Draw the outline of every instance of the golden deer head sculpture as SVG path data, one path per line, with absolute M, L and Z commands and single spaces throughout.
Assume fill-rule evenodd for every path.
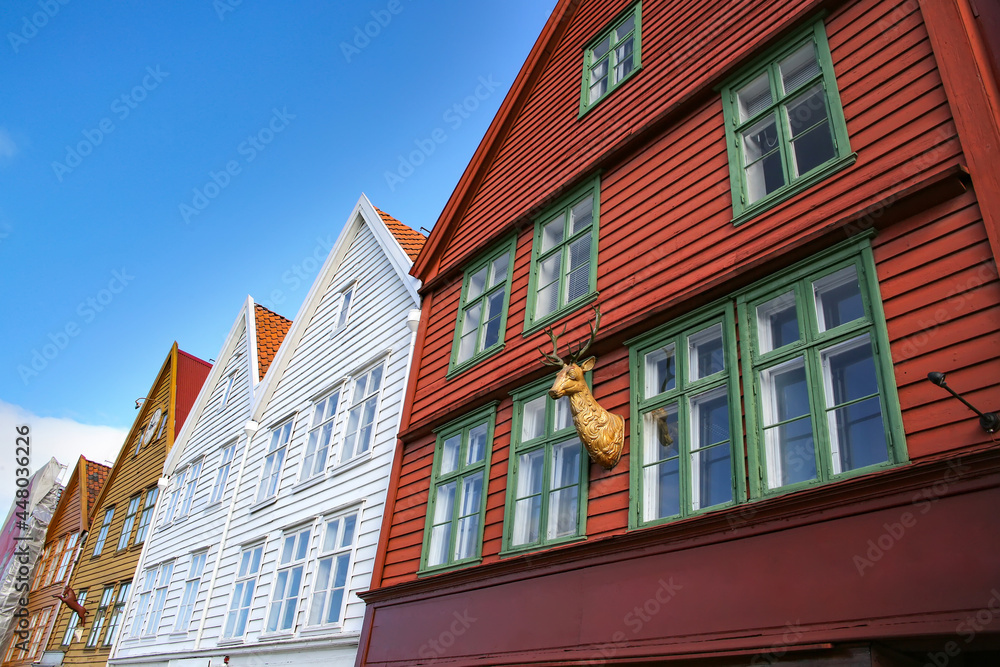
M 594 368 L 596 360 L 593 356 L 580 360 L 595 340 L 600 322 L 600 309 L 595 305 L 595 320 L 590 324 L 591 334 L 589 338 L 578 343 L 575 352 L 571 343 L 568 349 L 568 355 L 565 360 L 558 355 L 558 336 L 551 327 L 545 330 L 553 344 L 553 353 L 547 353 L 538 347 L 544 364 L 561 368 L 548 394 L 552 399 L 568 396 L 574 426 L 591 459 L 610 471 L 620 460 L 624 444 L 624 421 L 622 417 L 608 412 L 597 403 L 586 382 L 584 373 Z M 562 334 L 566 331 L 564 326 Z

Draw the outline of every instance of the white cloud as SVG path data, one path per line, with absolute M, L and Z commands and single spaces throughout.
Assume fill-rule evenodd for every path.
M 9 159 L 14 157 L 19 151 L 18 146 L 8 132 L 5 127 L 0 127 L 0 159 Z
M 16 468 L 15 461 L 16 426 L 27 424 L 30 428 L 30 468 L 32 473 L 39 469 L 53 456 L 67 468 L 61 481 L 71 472 L 79 456 L 82 455 L 93 461 L 110 465 L 116 457 L 127 435 L 127 430 L 105 426 L 88 425 L 64 418 L 40 417 L 21 407 L 0 400 L 0 519 L 5 516 L 14 496 Z

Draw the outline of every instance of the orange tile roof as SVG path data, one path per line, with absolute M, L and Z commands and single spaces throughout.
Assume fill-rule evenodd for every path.
M 92 508 L 111 471 L 111 467 L 107 466 L 88 460 L 84 457 L 85 468 L 85 472 L 87 483 L 87 507 Z
M 259 374 L 259 379 L 264 377 L 292 323 L 292 321 L 258 304 L 255 304 L 255 323 L 257 339 L 257 350 Z
M 402 223 L 390 215 L 375 207 L 387 227 L 402 247 L 404 251 L 411 260 L 415 260 L 427 239 L 424 235 Z

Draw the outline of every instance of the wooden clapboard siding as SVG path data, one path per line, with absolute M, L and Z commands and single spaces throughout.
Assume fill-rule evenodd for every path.
M 179 448 L 167 463 L 165 474 L 170 481 L 159 501 L 142 560 L 136 568 L 137 576 L 123 625 L 123 631 L 114 649 L 113 659 L 126 663 L 132 658 L 195 650 L 197 629 L 202 619 L 227 515 L 240 462 L 243 443 L 243 426 L 249 418 L 253 385 L 257 379 L 256 369 L 251 368 L 251 339 L 255 334 L 253 327 L 256 306 L 249 298 L 240 311 L 219 355 L 216 365 L 206 382 L 191 414 L 187 437 L 177 443 Z M 155 644 L 131 636 L 143 572 L 172 560 L 174 567 Z M 176 617 L 188 576 L 192 553 L 207 550 L 206 561 L 188 632 L 175 632 Z M 202 464 L 190 513 L 179 516 L 180 502 L 172 522 L 165 522 L 170 498 L 181 477 L 199 460 Z M 230 468 L 226 488 L 220 502 L 209 504 L 224 449 L 234 442 L 238 444 Z M 221 404 L 231 377 L 233 381 L 226 404 Z
M 722 104 L 713 87 L 773 40 L 761 23 L 739 17 L 767 15 L 769 27 L 798 16 L 791 28 L 804 24 L 818 7 L 815 3 L 740 2 L 724 11 L 711 4 L 648 1 L 643 4 L 643 71 L 582 119 L 578 119 L 580 49 L 625 5 L 594 0 L 581 4 L 501 143 L 467 209 L 448 225 L 438 257 L 420 263 L 433 295 L 416 376 L 382 578 L 384 586 L 415 580 L 419 562 L 434 444 L 429 430 L 489 400 L 499 400 L 483 539 L 483 564 L 498 561 L 503 527 L 512 404 L 509 392 L 544 374 L 535 347 L 549 342 L 540 332 L 523 337 L 534 218 L 557 195 L 602 167 L 597 289 L 604 323 L 593 393 L 610 411 L 628 416 L 630 385 L 625 339 L 692 310 L 869 226 L 882 228 L 873 245 L 910 457 L 914 460 L 989 442 L 965 408 L 925 380 L 928 367 L 941 367 L 970 396 L 986 406 L 996 399 L 1000 315 L 995 261 L 973 191 L 890 220 L 893 205 L 964 163 L 963 153 L 921 13 L 914 2 L 865 0 L 830 4 L 824 20 L 856 164 L 734 229 Z M 496 238 L 517 233 L 504 350 L 456 377 L 446 378 L 462 284 L 461 268 Z M 625 533 L 629 522 L 628 436 L 622 462 L 610 474 L 591 465 L 587 529 L 588 541 Z M 563 319 L 572 331 L 584 331 L 590 310 L 583 307 Z M 860 221 L 817 237 L 817 231 L 837 220 L 868 212 Z
M 89 613 L 83 641 L 73 643 L 68 647 L 61 646 L 61 640 L 73 612 L 61 605 L 57 623 L 48 643 L 48 650 L 65 650 L 64 665 L 89 665 L 106 662 L 112 648 L 104 646 L 103 637 L 96 648 L 85 648 L 85 644 L 103 587 L 131 581 L 143 546 L 134 544 L 135 527 L 140 519 L 136 516 L 127 547 L 119 552 L 117 546 L 126 517 L 129 497 L 155 487 L 175 434 L 180 427 L 211 367 L 208 363 L 179 350 L 174 344 L 151 387 L 90 515 L 93 525 L 89 533 L 70 583 L 75 591 L 88 590 L 87 609 Z M 136 447 L 156 408 L 162 409 L 167 423 L 161 433 L 158 427 L 150 442 L 141 446 L 137 454 Z M 97 557 L 92 556 L 105 510 L 114 506 L 115 511 L 102 553 Z M 145 538 L 149 539 L 153 526 L 152 520 Z
M 269 645 L 281 655 L 281 642 L 290 636 L 262 636 L 283 530 L 312 526 L 294 637 L 310 641 L 311 650 L 325 650 L 330 664 L 353 663 L 356 644 L 353 638 L 360 630 L 365 606 L 355 594 L 369 587 L 398 425 L 411 339 L 406 322 L 408 312 L 418 306 L 412 281 L 405 273 L 412 261 L 389 233 L 402 228 L 399 222 L 375 210 L 363 196 L 314 284 L 243 421 L 253 419 L 260 425 L 247 446 L 241 478 L 231 489 L 231 527 L 219 546 L 215 584 L 203 606 L 201 641 L 193 648 L 203 651 L 222 645 L 237 661 L 240 651 Z M 380 362 L 385 368 L 370 455 L 343 465 L 332 463 L 342 443 L 346 406 L 342 399 L 326 474 L 301 484 L 301 469 L 315 402 Z M 348 601 L 342 627 L 303 633 L 321 544 L 323 519 L 351 509 L 360 509 L 355 555 L 348 583 Z M 242 548 L 263 543 L 263 555 L 245 638 L 234 643 L 221 637 Z M 292 433 L 281 470 L 276 500 L 257 507 L 255 502 L 272 430 L 292 418 Z M 351 284 L 355 285 L 347 328 L 333 333 L 341 290 Z M 414 231 L 407 239 L 409 248 L 416 239 Z M 183 646 L 176 655 L 192 655 Z

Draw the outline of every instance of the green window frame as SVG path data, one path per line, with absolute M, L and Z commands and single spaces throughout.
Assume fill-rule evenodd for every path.
M 516 243 L 516 236 L 505 240 L 483 255 L 465 270 L 449 370 L 449 377 L 462 372 L 487 357 L 503 349 L 506 329 Z
M 421 561 L 421 572 L 436 572 L 481 561 L 482 545 L 496 409 L 496 402 L 459 419 L 444 425 L 437 432 Z
M 906 460 L 904 437 L 884 316 L 870 244 L 865 240 L 797 265 L 743 292 L 737 299 L 741 331 L 744 387 L 751 396 L 746 411 L 750 457 L 757 469 L 750 477 L 752 495 L 761 496 L 812 486 L 898 464 Z
M 857 157 L 851 149 L 824 24 L 819 19 L 756 60 L 721 88 L 722 92 L 733 204 L 734 224 L 739 224 L 853 163 Z
M 506 496 L 503 554 L 546 547 L 584 538 L 586 531 L 589 459 L 572 422 L 568 396 L 553 400 L 547 393 L 554 380 L 554 374 L 513 392 L 514 413 Z M 589 372 L 586 378 L 589 386 L 591 381 Z
M 745 497 L 742 427 L 734 312 L 730 302 L 713 305 L 629 343 L 632 377 L 637 379 L 632 406 L 631 422 L 633 463 L 630 468 L 632 495 L 630 527 L 652 525 L 730 506 Z
M 624 12 L 620 14 L 604 29 L 584 47 L 582 88 L 579 115 L 583 115 L 603 100 L 641 69 L 641 2 L 637 2 Z
M 597 296 L 596 286 L 598 255 L 600 196 L 600 177 L 597 176 L 569 193 L 536 219 L 534 232 L 526 314 L 525 336 L 529 335 L 576 308 L 587 303 Z

